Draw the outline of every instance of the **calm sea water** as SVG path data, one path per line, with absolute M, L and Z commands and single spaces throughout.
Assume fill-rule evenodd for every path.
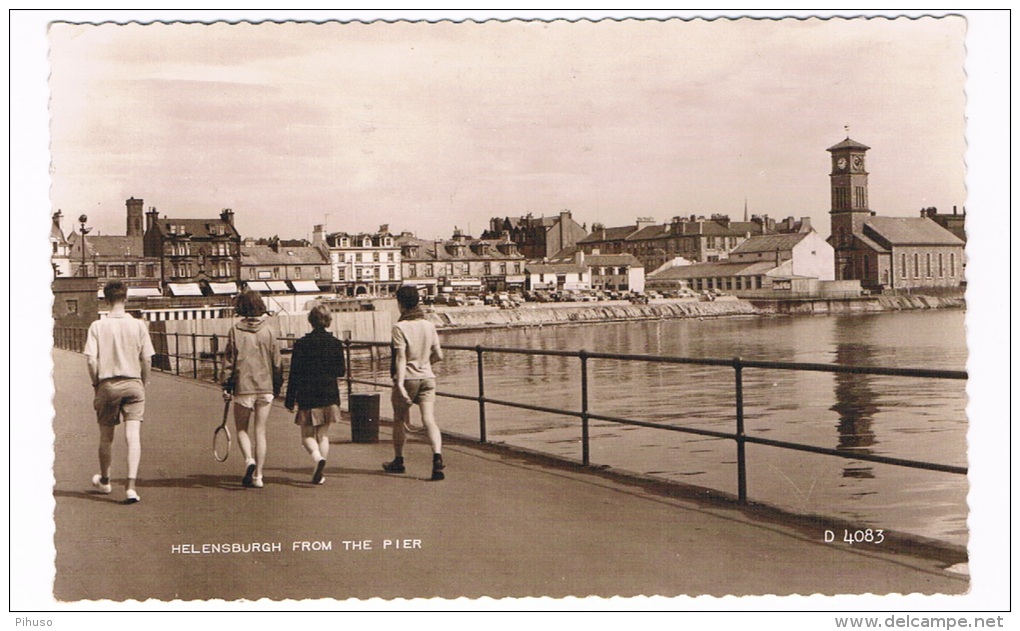
M 445 344 L 646 354 L 726 359 L 738 356 L 746 359 L 917 368 L 965 369 L 967 354 L 963 310 L 934 310 L 855 315 L 658 321 L 443 333 Z M 965 381 L 748 369 L 744 371 L 745 428 L 748 434 L 842 450 L 965 466 L 967 425 Z M 747 445 L 748 494 L 752 500 L 804 513 L 835 517 L 868 527 L 908 532 L 960 544 L 967 544 L 967 480 L 965 476 Z M 589 359 L 589 408 L 592 413 L 732 432 L 735 426 L 733 369 Z M 603 422 L 591 422 L 591 462 L 652 475 L 736 494 L 736 450 L 734 442 Z M 578 410 L 580 405 L 579 359 L 574 358 L 486 355 L 486 397 Z M 580 419 L 489 405 L 486 410 L 488 439 L 580 460 Z M 450 351 L 440 371 L 440 391 L 476 395 L 477 373 L 474 352 Z M 441 398 L 437 408 L 441 426 L 454 432 L 478 436 L 477 403 Z

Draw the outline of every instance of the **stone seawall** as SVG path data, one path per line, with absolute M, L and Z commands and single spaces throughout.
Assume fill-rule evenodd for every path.
M 605 322 L 703 317 L 746 316 L 758 315 L 759 311 L 748 302 L 736 300 L 710 302 L 680 301 L 642 305 L 602 303 L 579 305 L 560 305 L 534 308 L 502 309 L 483 308 L 473 309 L 463 307 L 437 310 L 427 316 L 440 328 L 472 328 L 505 327 L 595 322 Z
M 429 319 L 442 329 L 510 327 L 562 324 L 715 317 L 868 313 L 873 312 L 924 309 L 965 308 L 963 296 L 914 296 L 879 296 L 848 299 L 782 300 L 729 299 L 712 302 L 680 301 L 665 301 L 642 305 L 622 303 L 570 304 L 559 305 L 531 306 L 515 309 L 495 309 L 488 307 L 476 307 L 438 308 L 428 313 Z
M 779 315 L 843 314 L 925 309 L 965 308 L 965 299 L 961 296 L 944 296 L 903 295 L 899 296 L 879 296 L 850 299 L 782 300 L 748 300 L 758 312 L 764 315 Z

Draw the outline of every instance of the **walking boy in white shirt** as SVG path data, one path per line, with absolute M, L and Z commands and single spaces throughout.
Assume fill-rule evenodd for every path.
M 125 503 L 135 503 L 141 501 L 136 489 L 136 481 L 141 455 L 141 429 L 145 400 L 145 387 L 149 374 L 154 351 L 146 324 L 126 312 L 127 287 L 123 282 L 113 281 L 104 286 L 104 296 L 110 307 L 109 315 L 90 324 L 84 352 L 88 363 L 88 370 L 95 392 L 94 405 L 100 430 L 99 453 L 100 473 L 93 476 L 92 485 L 100 494 L 112 493 L 110 478 L 112 458 L 112 445 L 116 427 L 123 417 L 127 449 L 128 471 Z

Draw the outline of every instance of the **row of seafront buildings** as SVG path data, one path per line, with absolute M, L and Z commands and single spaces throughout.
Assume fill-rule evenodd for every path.
M 443 291 L 474 291 L 596 289 L 626 291 L 661 289 L 721 290 L 739 295 L 775 296 L 792 295 L 843 296 L 863 291 L 893 291 L 960 286 L 963 281 L 963 215 L 939 214 L 935 208 L 922 209 L 920 217 L 880 217 L 869 208 L 865 155 L 869 148 L 848 138 L 830 149 L 831 233 L 829 240 L 821 239 L 807 218 L 777 221 L 760 215 L 733 222 L 727 215 L 679 216 L 661 224 L 645 217 L 628 226 L 580 225 L 568 209 L 550 217 L 493 218 L 479 239 L 455 229 L 451 239 L 423 240 L 408 232 L 391 233 L 387 225 L 372 233 L 325 232 L 323 225 L 314 227 L 312 241 L 244 238 L 235 227 L 233 210 L 225 209 L 215 219 L 169 218 L 135 198 L 126 200 L 126 235 L 89 235 L 85 224 L 65 235 L 60 211 L 54 214 L 51 235 L 53 270 L 57 279 L 90 278 L 97 288 L 114 278 L 128 283 L 133 296 L 146 298 L 154 319 L 166 318 L 182 306 L 190 306 L 197 317 L 216 317 L 229 310 L 229 297 L 246 288 L 276 296 L 327 293 L 348 297 L 391 295 L 403 283 L 417 284 L 433 296 Z

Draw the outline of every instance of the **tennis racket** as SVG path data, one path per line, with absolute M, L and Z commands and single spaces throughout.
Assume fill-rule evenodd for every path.
M 220 462 L 225 462 L 229 456 L 231 444 L 231 435 L 227 425 L 230 401 L 226 401 L 224 405 L 223 418 L 221 423 L 214 433 L 213 446 L 213 451 L 215 459 Z

